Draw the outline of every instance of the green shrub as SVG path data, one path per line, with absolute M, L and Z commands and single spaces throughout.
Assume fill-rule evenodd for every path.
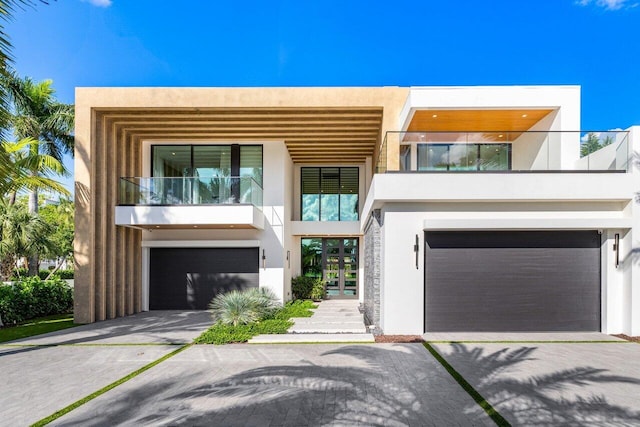
M 324 283 L 322 279 L 316 279 L 313 284 L 311 292 L 310 298 L 314 300 L 320 300 L 324 298 L 325 294 L 325 288 Z
M 259 322 L 251 324 L 251 330 L 252 336 L 263 334 L 285 334 L 289 328 L 294 324 L 287 319 L 282 319 L 276 318 L 274 319 L 269 319 Z
M 263 288 L 254 288 L 244 291 L 233 291 L 216 296 L 209 305 L 214 320 L 223 324 L 236 326 L 243 325 L 259 321 L 272 316 L 279 307 L 278 301 L 274 294 L 269 289 Z
M 75 273 L 74 269 L 62 269 L 57 271 L 55 275 L 61 278 L 61 279 L 68 280 L 74 279 L 74 273 Z
M 293 317 L 311 317 L 314 313 L 310 310 L 317 308 L 316 304 L 309 300 L 296 300 L 287 302 L 283 308 L 276 313 L 275 318 L 287 320 Z
M 324 295 L 324 283 L 321 278 L 317 278 L 302 276 L 299 276 L 292 278 L 292 291 L 294 299 L 321 299 Z
M 64 281 L 58 278 L 51 280 L 44 281 L 37 277 L 29 277 L 11 285 L 0 286 L 0 315 L 4 324 L 14 324 L 37 317 L 67 313 L 73 309 L 73 292 L 70 286 Z
M 237 326 L 219 323 L 216 323 L 194 340 L 195 343 L 200 344 L 221 344 L 245 342 L 249 340 L 253 336 L 251 332 L 251 327 L 248 325 L 237 325 Z
M 15 281 L 20 280 L 28 276 L 28 270 L 25 268 L 19 268 L 14 271 L 10 278 L 11 281 Z
M 225 344 L 246 342 L 254 336 L 261 334 L 284 334 L 293 325 L 292 321 L 280 319 L 268 319 L 263 321 L 247 324 L 234 325 L 228 324 L 224 324 L 220 322 L 216 323 L 194 340 L 195 344 Z
M 59 270 L 54 273 L 51 278 L 57 277 L 63 279 L 74 279 L 74 269 L 67 269 L 63 270 Z M 20 268 L 11 276 L 10 281 L 17 281 L 29 277 L 27 268 Z M 38 276 L 40 279 L 44 280 L 48 277 L 52 270 L 40 270 Z
M 313 302 L 306 300 L 299 300 L 297 301 L 289 302 L 283 307 L 276 308 L 271 314 L 270 318 L 263 318 L 264 320 L 249 322 L 245 324 L 239 323 L 235 325 L 232 323 L 223 323 L 220 319 L 206 331 L 193 341 L 198 344 L 221 344 L 245 342 L 254 336 L 262 334 L 284 334 L 294 324 L 289 319 L 292 317 L 307 317 L 311 315 L 310 308 L 318 308 Z M 242 292 L 236 292 L 235 296 L 225 298 L 232 301 L 235 306 L 239 301 L 243 301 L 243 306 L 247 299 L 255 298 L 259 299 L 264 297 L 269 303 L 269 309 L 273 310 L 273 302 L 275 298 L 271 292 L 267 290 L 261 290 L 259 295 L 258 290 L 252 289 L 253 290 Z M 223 295 L 229 295 L 233 292 L 231 292 Z M 238 297 L 237 293 L 243 295 Z M 219 300 L 223 300 L 222 295 Z

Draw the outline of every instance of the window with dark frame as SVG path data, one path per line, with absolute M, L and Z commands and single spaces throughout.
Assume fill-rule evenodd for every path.
M 301 167 L 301 221 L 355 221 L 359 219 L 358 207 L 359 173 L 358 167 Z

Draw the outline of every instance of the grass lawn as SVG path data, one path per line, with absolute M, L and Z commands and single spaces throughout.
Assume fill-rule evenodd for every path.
M 55 315 L 32 319 L 20 325 L 0 328 L 0 343 L 55 331 L 65 329 L 76 326 L 73 322 L 73 314 L 63 314 L 61 315 Z

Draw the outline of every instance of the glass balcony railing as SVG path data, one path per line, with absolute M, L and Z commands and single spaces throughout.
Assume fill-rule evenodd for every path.
M 151 177 L 124 177 L 120 179 L 119 205 L 213 205 L 250 204 L 262 209 L 263 189 L 252 177 L 215 177 L 211 178 L 195 177 L 167 177 L 163 178 Z
M 627 131 L 601 131 L 597 132 L 571 131 L 524 131 L 522 132 L 387 132 L 380 149 L 376 167 L 376 173 L 396 172 L 487 172 L 586 171 L 599 171 L 622 172 L 627 171 L 629 156 L 629 136 Z M 575 156 L 568 163 L 566 159 L 571 156 L 573 149 Z

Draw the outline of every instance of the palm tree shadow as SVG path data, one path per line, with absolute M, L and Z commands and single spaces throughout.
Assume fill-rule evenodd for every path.
M 226 366 L 214 363 L 178 369 L 176 364 L 163 374 L 137 380 L 125 391 L 101 398 L 60 420 L 62 425 L 117 425 L 124 424 L 147 425 L 289 425 L 294 426 L 339 425 L 396 426 L 417 425 L 493 425 L 492 421 L 420 344 L 392 346 L 360 345 L 341 346 L 305 361 L 242 369 L 226 376 Z M 532 425 L 573 425 L 596 424 L 639 425 L 640 412 L 611 404 L 604 395 L 570 399 L 554 396 L 554 391 L 596 383 L 628 383 L 640 385 L 637 379 L 610 375 L 604 370 L 587 367 L 556 371 L 550 374 L 520 379 L 508 374 L 509 370 L 532 359 L 536 349 L 527 347 L 490 353 L 456 343 L 452 353 L 445 358 L 455 366 L 466 362 L 475 372 L 469 376 L 477 390 L 509 420 L 515 424 Z M 174 362 L 164 362 L 167 368 Z
M 250 368 L 214 381 L 207 381 L 202 372 L 166 376 L 160 381 L 139 381 L 134 390 L 101 401 L 98 407 L 92 407 L 74 417 L 63 419 L 61 425 L 114 425 L 125 424 L 148 425 L 166 424 L 173 425 L 279 425 L 302 426 L 337 425 L 396 426 L 417 425 L 441 425 L 449 418 L 465 425 L 491 424 L 485 415 L 450 414 L 457 409 L 450 402 L 452 393 L 468 401 L 463 391 L 446 377 L 446 373 L 433 377 L 431 373 L 433 369 L 441 369 L 420 344 L 392 346 L 353 345 L 340 347 L 313 357 L 314 363 L 310 360 L 288 364 Z M 176 383 L 190 383 L 190 387 L 176 387 Z M 413 366 L 426 368 L 415 372 L 410 370 Z M 329 365 L 323 362 L 336 356 Z M 403 372 L 398 372 L 404 366 L 408 368 Z
M 608 370 L 585 366 L 563 369 L 540 375 L 521 374 L 526 371 L 526 365 L 518 366 L 535 359 L 532 355 L 537 351 L 536 347 L 505 348 L 491 353 L 479 347 L 468 347 L 463 344 L 455 343 L 451 345 L 449 353 L 439 352 L 454 368 L 465 368 L 462 374 L 484 398 L 498 410 L 500 414 L 515 425 L 640 425 L 640 411 L 636 408 L 624 407 L 610 402 L 604 394 L 591 394 L 584 396 L 593 385 L 616 384 L 631 384 L 640 387 L 640 379 L 636 378 L 609 374 Z M 469 409 L 477 411 L 482 410 L 477 407 Z

